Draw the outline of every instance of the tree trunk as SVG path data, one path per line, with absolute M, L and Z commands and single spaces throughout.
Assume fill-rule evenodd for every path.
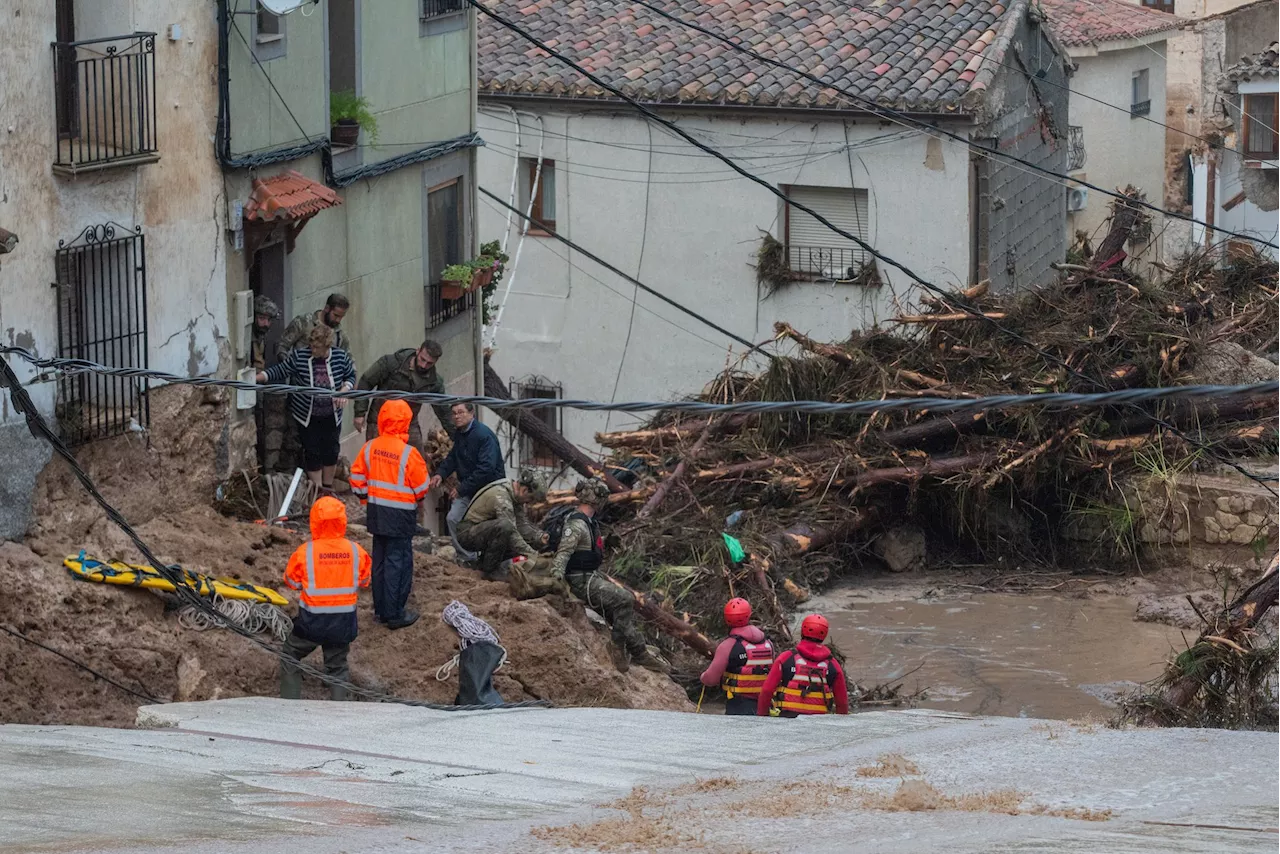
M 943 437 L 954 437 L 979 430 L 988 424 L 984 412 L 950 415 L 922 420 L 904 427 L 880 433 L 877 438 L 890 446 L 902 448 L 913 448 L 921 446 Z
M 1275 417 L 1276 401 L 1274 394 L 1258 398 L 1234 398 L 1216 403 L 1210 400 L 1191 401 L 1187 400 L 1179 401 L 1161 415 L 1162 419 L 1180 428 L 1193 428 L 1213 423 Z M 1133 414 L 1109 421 L 1107 433 L 1111 435 L 1128 435 L 1151 429 L 1155 426 L 1150 415 Z
M 664 609 L 652 593 L 642 593 L 609 576 L 605 576 L 611 581 L 631 594 L 636 604 L 636 612 L 663 632 L 680 641 L 690 648 L 707 658 L 714 657 L 716 645 L 687 621 Z
M 573 490 L 558 490 L 549 493 L 545 500 L 529 505 L 528 512 L 533 515 L 537 515 L 557 506 L 578 503 Z M 609 504 L 621 504 L 635 502 L 647 499 L 653 494 L 654 487 L 648 486 L 634 490 L 611 493 L 607 500 Z
M 794 467 L 796 463 L 819 462 L 844 455 L 844 451 L 837 447 L 820 447 L 818 448 L 805 448 L 784 457 L 773 457 L 733 464 L 695 472 L 691 477 L 697 481 L 714 480 L 762 471 L 780 467 Z
M 960 322 L 980 319 L 977 315 L 966 312 L 957 312 L 955 313 L 912 315 L 904 315 L 893 318 L 895 323 L 904 324 L 926 324 Z M 1006 318 L 1006 312 L 981 312 L 981 316 L 987 319 L 1000 320 Z
M 645 448 L 662 443 L 677 443 L 683 440 L 700 435 L 706 423 L 700 420 L 696 422 L 683 422 L 676 425 L 652 429 L 632 431 L 619 431 L 595 434 L 595 441 L 605 447 L 616 448 Z M 740 413 L 728 417 L 723 423 L 721 429 L 731 429 L 744 426 L 751 420 L 759 417 L 753 413 Z
M 858 508 L 843 521 L 832 527 L 815 527 L 800 523 L 791 526 L 778 534 L 773 542 L 776 553 L 785 556 L 794 557 L 814 552 L 834 543 L 846 541 L 856 532 L 868 526 L 875 518 L 875 514 L 871 511 Z
M 626 492 L 627 488 L 588 457 L 559 432 L 545 422 L 527 412 L 510 409 L 496 410 L 499 417 L 511 424 L 521 433 L 546 446 L 561 460 L 585 477 L 601 477 L 613 492 Z M 486 358 L 485 363 L 485 394 L 489 397 L 511 400 L 507 386 Z
M 774 327 L 776 339 L 787 338 L 795 342 L 804 350 L 822 356 L 845 366 L 853 364 L 854 360 L 851 355 L 837 346 L 818 342 L 794 329 L 790 324 L 783 322 L 775 322 Z
M 674 470 L 658 484 L 652 496 L 637 513 L 637 519 L 644 519 L 648 517 L 660 506 L 672 487 L 682 479 L 690 461 L 697 458 L 713 430 L 713 426 L 723 419 L 709 418 L 693 446 L 680 460 Z
M 1096 272 L 1116 265 L 1122 262 L 1125 256 L 1123 251 L 1132 231 L 1139 221 L 1142 211 L 1139 207 L 1126 199 L 1116 199 L 1112 204 L 1112 212 L 1109 231 L 1093 256 L 1092 268 Z M 1123 196 L 1135 198 L 1140 197 L 1141 192 L 1130 184 L 1122 192 Z
M 832 488 L 864 488 L 888 484 L 916 482 L 926 477 L 944 477 L 964 473 L 976 473 L 988 467 L 997 457 L 992 453 L 976 453 L 958 456 L 931 459 L 918 466 L 897 466 L 868 470 L 851 476 L 830 480 L 823 478 L 782 478 L 780 484 L 799 490 L 808 490 L 820 485 L 828 485 Z

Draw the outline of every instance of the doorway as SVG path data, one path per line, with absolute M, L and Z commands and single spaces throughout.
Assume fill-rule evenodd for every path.
M 285 328 L 291 319 L 291 304 L 286 272 L 286 248 L 282 240 L 259 248 L 255 253 L 253 263 L 249 272 L 249 285 L 255 296 L 264 295 L 273 301 L 282 313 L 280 319 L 273 323 L 266 337 L 265 355 L 268 366 L 275 363 L 274 353 Z

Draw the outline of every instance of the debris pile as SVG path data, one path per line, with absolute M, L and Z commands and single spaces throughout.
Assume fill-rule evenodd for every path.
M 954 414 L 919 412 L 862 416 L 779 413 L 694 417 L 659 416 L 638 430 L 598 434 L 614 475 L 634 477 L 628 491 L 615 493 L 604 517 L 616 535 L 614 573 L 633 586 L 664 594 L 669 607 L 688 610 L 706 634 L 719 632 L 718 609 L 727 596 L 744 596 L 784 634 L 787 614 L 814 589 L 845 568 L 870 563 L 903 570 L 931 562 L 1084 565 L 1090 559 L 1110 561 L 1134 543 L 1121 529 L 1133 519 L 1112 518 L 1119 476 L 1133 472 L 1172 473 L 1210 470 L 1224 462 L 1276 452 L 1276 394 L 1259 396 L 1052 411 L 1030 408 Z M 1151 282 L 1117 264 L 1069 264 L 1059 283 L 1010 295 L 993 294 L 983 285 L 957 292 L 955 302 L 980 311 L 1003 331 L 942 299 L 924 295 L 917 310 L 895 318 L 892 329 L 872 329 L 839 343 L 819 343 L 785 323 L 776 324 L 777 343 L 793 347 L 758 374 L 726 370 L 699 397 L 714 402 L 781 400 L 847 401 L 920 397 L 964 399 L 988 395 L 1081 392 L 1194 384 L 1236 384 L 1276 378 L 1275 362 L 1259 357 L 1277 349 L 1277 265 L 1264 256 L 1238 252 L 1224 265 L 1205 254 L 1190 256 Z M 1063 527 L 1088 516 L 1112 529 L 1081 548 L 1058 537 Z M 573 501 L 569 494 L 551 494 L 548 506 Z M 745 555 L 735 556 L 726 535 L 741 543 Z

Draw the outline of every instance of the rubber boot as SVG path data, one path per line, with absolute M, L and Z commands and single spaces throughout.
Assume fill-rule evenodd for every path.
M 610 658 L 616 670 L 620 673 L 627 673 L 629 670 L 629 655 L 625 649 L 615 643 L 609 643 L 609 650 Z

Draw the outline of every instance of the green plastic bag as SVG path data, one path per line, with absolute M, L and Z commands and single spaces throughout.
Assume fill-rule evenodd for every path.
M 742 562 L 746 559 L 747 555 L 740 542 L 734 537 L 726 533 L 722 533 L 723 538 L 731 559 L 734 564 L 738 564 Z

